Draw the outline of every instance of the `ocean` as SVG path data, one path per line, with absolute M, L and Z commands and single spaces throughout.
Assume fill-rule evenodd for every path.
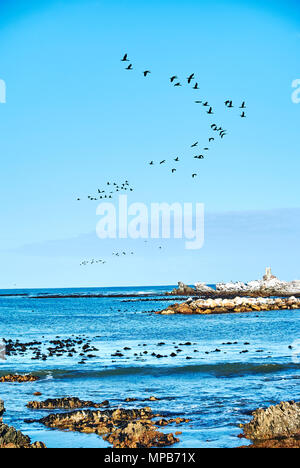
M 34 359 L 34 349 L 29 349 L 21 355 L 12 353 L 5 362 L 0 360 L 0 376 L 9 373 L 33 372 L 42 378 L 34 383 L 0 383 L 0 397 L 5 403 L 6 411 L 4 421 L 30 436 L 33 441 L 40 440 L 50 447 L 110 447 L 96 434 L 83 434 L 48 429 L 38 423 L 30 424 L 24 420 L 44 417 L 52 411 L 35 411 L 25 408 L 28 401 L 71 396 L 96 402 L 109 400 L 111 406 L 127 408 L 149 406 L 158 413 L 171 418 L 180 416 L 191 420 L 179 428 L 171 425 L 164 428 L 166 432 L 182 431 L 179 442 L 175 447 L 236 447 L 249 442 L 236 438 L 241 431 L 239 424 L 249 421 L 251 411 L 285 400 L 299 400 L 300 358 L 299 323 L 300 310 L 293 310 L 219 315 L 189 316 L 175 315 L 171 316 L 155 315 L 154 311 L 162 309 L 173 302 L 163 301 L 161 295 L 175 287 L 65 289 L 0 291 L 0 338 L 28 343 L 36 340 L 45 355 L 53 340 L 78 337 L 83 343 L 87 342 L 95 349 L 82 364 L 80 344 L 73 353 L 50 356 L 46 360 Z M 150 396 L 158 397 L 158 401 L 144 402 Z M 136 398 L 135 402 L 124 402 L 127 397 Z M 33 392 L 42 392 L 42 397 L 34 397 Z M 96 295 L 100 297 L 79 297 Z

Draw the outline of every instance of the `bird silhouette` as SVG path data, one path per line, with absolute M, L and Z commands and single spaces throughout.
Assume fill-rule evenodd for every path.
M 196 101 L 195 102 L 195 103 L 200 104 L 203 102 L 198 100 Z
M 172 170 L 172 173 L 176 172 L 176 169 L 174 167 Z
M 126 70 L 132 70 L 133 68 L 132 64 L 129 64 L 127 68 L 126 66 Z
M 193 87 L 193 89 L 198 90 L 199 89 L 197 81 Z
M 225 103 L 226 107 L 231 108 L 235 107 L 233 106 L 233 102 L 229 100 L 225 101 Z
M 212 107 L 210 107 L 210 108 L 207 112 L 207 114 L 213 114 Z
M 242 112 L 241 117 L 244 118 L 246 117 L 245 112 Z
M 154 162 L 152 161 L 148 164 L 150 165 L 154 165 Z
M 143 73 L 145 77 L 152 72 L 148 70 L 145 70 Z
M 194 73 L 193 73 L 187 78 L 188 81 L 188 83 L 189 85 L 194 78 Z
M 179 162 L 179 158 L 177 156 L 174 160 L 174 161 Z
M 192 173 L 192 178 L 194 178 L 198 175 L 195 173 L 193 175 Z
M 126 62 L 129 61 L 127 57 L 128 57 L 128 56 L 127 52 L 121 60 L 122 62 Z
M 244 101 L 243 101 L 242 105 L 240 107 L 241 109 L 245 109 L 246 107 L 246 105 Z
M 203 106 L 208 107 L 209 105 L 210 104 L 206 101 L 207 102 L 203 103 Z
M 192 148 L 197 146 L 198 145 L 198 141 L 196 142 L 190 146 L 192 147 Z
M 209 142 L 211 142 L 215 140 L 212 136 L 210 139 L 209 137 Z
M 173 83 L 174 80 L 178 78 L 176 75 L 172 76 L 170 79 L 171 83 Z
M 175 87 L 179 87 L 180 86 L 181 87 L 182 86 L 180 82 L 178 82 L 174 84 Z
M 159 163 L 162 164 L 166 162 L 166 160 L 163 160 Z

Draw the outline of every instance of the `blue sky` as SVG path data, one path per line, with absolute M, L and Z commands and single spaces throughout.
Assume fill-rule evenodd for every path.
M 299 238 L 298 208 L 299 204 L 299 126 L 300 106 L 291 103 L 292 81 L 299 78 L 300 8 L 296 1 L 142 1 L 45 1 L 2 1 L 0 7 L 0 78 L 7 83 L 7 104 L 0 104 L 1 202 L 2 228 L 0 234 L 0 287 L 43 287 L 169 284 L 181 279 L 186 282 L 240 279 L 248 280 L 260 274 L 264 265 L 271 264 L 279 275 L 289 279 L 298 277 L 299 252 L 295 239 Z M 205 247 L 194 255 L 170 243 L 159 255 L 137 246 L 138 255 L 119 264 L 110 260 L 104 267 L 81 269 L 79 264 L 81 260 L 99 252 L 110 255 L 110 249 L 91 241 L 97 223 L 96 204 L 88 201 L 76 202 L 78 196 L 84 198 L 110 180 L 121 181 L 127 178 L 135 189 L 129 200 L 148 203 L 181 201 L 206 203 L 207 223 Z M 199 95 L 213 104 L 216 114 L 213 118 L 228 129 L 228 136 L 214 145 L 205 160 L 194 162 L 189 145 L 196 140 L 206 143 L 212 121 L 194 102 L 195 92 L 187 87 L 176 89 L 169 85 L 168 77 L 176 73 L 183 80 L 192 72 L 196 73 L 200 88 Z M 178 154 L 182 160 L 176 174 L 170 175 L 170 166 L 149 168 L 147 162 L 151 160 L 170 159 Z M 236 103 L 247 100 L 247 119 L 240 119 L 236 111 L 229 113 L 223 106 L 228 97 Z M 135 64 L 132 72 L 125 72 L 119 59 L 127 51 Z M 210 229 L 213 212 L 217 218 L 218 237 Z M 148 67 L 153 71 L 146 81 L 140 72 Z M 71 255 L 69 247 L 76 238 L 76 246 Z M 224 241 L 224 228 L 231 242 Z M 198 177 L 192 181 L 191 174 L 198 171 Z M 257 234 L 251 238 L 253 222 Z M 124 246 L 116 241 L 115 250 Z

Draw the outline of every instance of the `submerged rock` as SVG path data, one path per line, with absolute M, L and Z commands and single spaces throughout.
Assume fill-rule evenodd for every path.
M 253 448 L 300 448 L 300 403 L 297 403 L 293 402 L 282 402 L 278 405 L 272 406 L 266 409 L 258 409 L 252 413 L 253 419 L 248 423 L 240 426 L 243 428 L 243 434 L 240 436 L 251 440 L 254 443 L 248 447 Z

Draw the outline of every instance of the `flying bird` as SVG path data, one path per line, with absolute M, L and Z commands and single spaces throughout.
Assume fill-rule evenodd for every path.
M 192 147 L 196 147 L 198 145 L 198 141 L 196 142 L 195 143 L 190 146 Z
M 166 160 L 163 160 L 159 163 L 162 164 L 166 162 Z
M 143 73 L 145 77 L 152 72 L 148 70 L 145 70 Z
M 176 169 L 174 167 L 172 170 L 172 173 L 176 172 Z
M 241 109 L 245 109 L 246 107 L 246 105 L 244 101 L 243 101 L 242 105 L 240 107 Z
M 207 114 L 213 114 L 212 107 L 210 107 L 210 108 L 207 112 Z
M 192 173 L 192 178 L 194 178 L 198 175 L 195 173 L 193 175 Z
M 188 83 L 189 85 L 194 78 L 194 73 L 193 73 L 187 78 L 188 81 Z
M 211 142 L 215 140 L 212 136 L 210 139 L 209 137 L 209 142 Z
M 193 87 L 193 89 L 198 90 L 199 89 L 197 81 Z
M 241 117 L 244 118 L 246 117 L 245 112 L 242 112 Z
M 122 62 L 126 62 L 129 61 L 127 57 L 128 57 L 128 56 L 127 52 L 121 60 Z
M 175 75 L 170 78 L 171 84 L 175 79 L 179 78 Z
M 132 64 L 129 64 L 127 68 L 126 66 L 126 70 L 132 70 L 133 69 Z
M 176 83 L 174 85 L 175 87 L 182 86 L 180 82 Z
M 177 156 L 174 160 L 174 161 L 179 162 L 179 158 Z

